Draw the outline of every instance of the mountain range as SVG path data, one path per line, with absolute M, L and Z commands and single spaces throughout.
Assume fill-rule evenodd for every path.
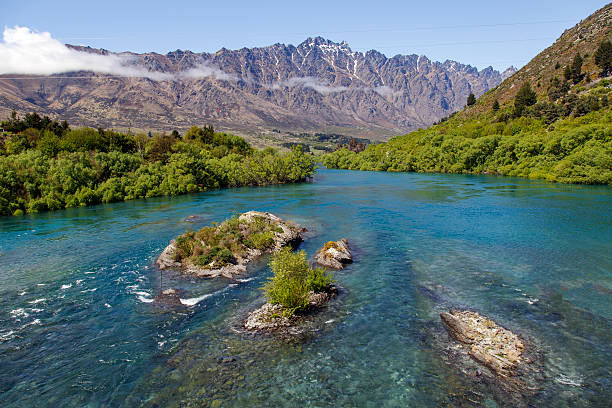
M 344 42 L 338 43 L 318 37 L 309 38 L 297 46 L 280 44 L 260 48 L 222 49 L 215 53 L 200 53 L 178 50 L 166 54 L 150 53 L 112 53 L 105 50 L 79 46 L 68 46 L 75 50 L 103 55 L 117 55 L 128 59 L 134 67 L 165 75 L 159 79 L 148 77 L 126 77 L 86 72 L 74 72 L 52 76 L 0 75 L 0 116 L 6 116 L 12 109 L 21 112 L 33 111 L 68 120 L 71 124 L 120 129 L 137 129 L 161 131 L 183 130 L 193 125 L 213 124 L 216 129 L 233 132 L 266 143 L 302 132 L 350 135 L 379 140 L 427 126 L 464 107 L 469 93 L 479 96 L 498 85 L 517 70 L 512 67 L 501 73 L 490 67 L 482 70 L 455 61 L 435 62 L 424 56 L 398 55 L 390 58 L 377 51 L 355 52 Z

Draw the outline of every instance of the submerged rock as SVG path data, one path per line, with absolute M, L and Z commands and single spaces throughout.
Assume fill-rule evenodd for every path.
M 244 322 L 244 326 L 248 331 L 262 332 L 280 332 L 293 327 L 298 326 L 304 321 L 305 317 L 308 313 L 316 312 L 330 300 L 337 295 L 338 291 L 335 286 L 331 285 L 324 292 L 310 292 L 309 297 L 309 306 L 305 313 L 301 315 L 294 315 L 288 314 L 282 306 L 269 303 L 267 303 L 250 313 Z M 299 331 L 293 331 L 294 334 L 299 334 Z
M 203 219 L 201 216 L 197 215 L 189 215 L 182 220 L 185 222 L 198 222 L 202 220 Z
M 348 244 L 348 242 L 344 238 L 338 241 L 329 241 L 315 254 L 315 261 L 319 264 L 323 266 L 335 269 L 343 269 L 345 264 L 352 262 L 352 258 Z
M 249 263 L 265 253 L 277 252 L 284 246 L 290 243 L 300 241 L 303 228 L 288 222 L 268 212 L 249 211 L 234 219 L 227 220 L 218 226 L 206 227 L 195 233 L 187 233 L 171 241 L 158 258 L 156 262 L 160 269 L 174 268 L 181 269 L 185 273 L 201 277 L 217 277 L 222 276 L 230 278 L 245 272 Z
M 473 359 L 489 368 L 496 374 L 503 377 L 512 376 L 521 363 L 529 363 L 529 359 L 523 358 L 524 345 L 520 338 L 515 334 L 499 326 L 493 321 L 474 312 L 453 310 L 449 313 L 441 313 L 440 316 L 451 336 L 458 341 L 470 347 L 468 353 Z
M 179 295 L 179 291 L 173 288 L 169 288 L 164 290 L 154 298 L 154 302 L 163 304 L 168 305 L 182 305 Z

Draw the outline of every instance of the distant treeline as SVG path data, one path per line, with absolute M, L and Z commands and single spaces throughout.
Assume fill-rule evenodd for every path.
M 286 183 L 303 181 L 315 172 L 314 160 L 298 147 L 282 154 L 270 148 L 261 151 L 254 150 L 243 138 L 229 134 L 215 132 L 212 126 L 192 127 L 183 136 L 174 130 L 171 134 L 134 134 L 103 129 L 83 128 L 72 129 L 66 121 L 59 122 L 32 112 L 21 117 L 14 113 L 0 125 L 4 131 L 0 137 L 0 215 L 17 214 L 127 200 L 139 198 L 200 192 L 215 188 Z
M 538 100 L 537 96 L 528 83 L 523 84 L 514 101 L 501 105 L 495 100 L 489 111 L 466 118 L 459 115 L 453 115 L 428 129 L 393 138 L 389 142 L 370 146 L 358 153 L 345 148 L 322 156 L 321 160 L 327 167 L 360 170 L 460 173 L 493 174 L 536 178 L 569 183 L 612 184 L 612 113 L 610 105 L 612 98 L 610 82 L 604 79 L 587 87 L 577 86 L 570 75 L 565 79 L 553 78 L 547 88 L 547 100 Z

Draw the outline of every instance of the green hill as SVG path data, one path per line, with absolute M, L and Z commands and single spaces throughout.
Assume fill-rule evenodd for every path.
M 344 149 L 323 156 L 321 160 L 327 167 L 362 170 L 494 174 L 535 178 L 568 183 L 612 184 L 612 89 L 609 65 L 611 59 L 609 42 L 612 37 L 612 4 L 609 4 L 564 33 L 555 43 L 537 56 L 517 73 L 478 99 L 475 104 L 427 129 L 396 137 L 386 143 L 369 146 L 365 151 L 357 153 Z

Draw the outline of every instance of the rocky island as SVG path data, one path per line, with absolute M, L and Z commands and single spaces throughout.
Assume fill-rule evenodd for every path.
M 245 272 L 248 264 L 265 253 L 278 252 L 284 245 L 302 240 L 301 233 L 305 230 L 268 212 L 250 211 L 231 218 L 218 225 L 214 224 L 203 228 L 196 232 L 189 231 L 171 241 L 158 258 L 156 262 L 160 269 L 174 268 L 181 269 L 184 273 L 194 275 L 198 277 L 222 277 L 232 278 Z

